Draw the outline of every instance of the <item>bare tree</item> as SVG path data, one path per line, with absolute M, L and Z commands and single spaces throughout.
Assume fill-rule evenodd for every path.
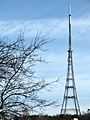
M 1 40 L 0 43 L 0 113 L 1 119 L 3 116 L 17 114 L 19 115 L 24 109 L 29 109 L 27 110 L 32 111 L 34 108 L 39 107 L 43 105 L 46 106 L 50 104 L 46 102 L 46 100 L 41 99 L 37 96 L 37 92 L 38 92 L 46 86 L 49 84 L 39 80 L 33 80 L 33 74 L 34 76 L 33 68 L 33 64 L 34 66 L 36 62 L 41 62 L 41 58 L 39 56 L 39 51 L 44 44 L 46 44 L 47 41 L 44 39 L 40 39 L 37 35 L 34 40 L 31 41 L 28 45 L 24 43 L 24 39 L 21 38 L 21 37 L 17 40 L 13 42 L 10 43 L 4 42 Z

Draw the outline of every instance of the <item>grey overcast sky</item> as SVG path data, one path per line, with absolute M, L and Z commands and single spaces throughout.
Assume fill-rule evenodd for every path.
M 23 31 L 26 38 L 31 37 L 29 38 L 34 37 L 37 32 L 41 33 L 42 35 L 44 34 L 53 41 L 52 42 L 48 44 L 46 49 L 49 49 L 42 55 L 48 62 L 49 60 L 48 64 L 44 63 L 41 64 L 36 66 L 37 77 L 38 76 L 39 76 L 49 81 L 56 80 L 56 78 L 60 79 L 60 82 L 56 85 L 52 86 L 54 87 L 49 90 L 52 92 L 48 93 L 46 92 L 40 95 L 43 97 L 49 98 L 56 101 L 59 106 L 45 109 L 44 114 L 59 114 L 62 102 L 62 97 L 63 97 L 65 81 L 67 70 L 67 63 L 68 33 L 68 0 L 0 0 L 0 37 L 4 37 L 7 36 L 11 39 L 16 37 L 16 39 L 18 34 L 21 30 Z M 72 18 L 72 38 L 74 61 L 75 79 L 80 103 L 81 111 L 87 111 L 88 108 L 90 108 L 90 0 L 71 0 Z

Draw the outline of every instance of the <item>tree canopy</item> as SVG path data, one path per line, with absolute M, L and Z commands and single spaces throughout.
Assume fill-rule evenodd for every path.
M 38 36 L 36 36 L 34 40 L 31 40 L 31 42 L 27 44 L 25 44 L 25 39 L 21 37 L 15 41 L 10 42 L 8 43 L 2 40 L 0 40 L 0 115 L 1 117 L 15 114 L 20 115 L 21 112 L 28 109 L 30 111 L 34 110 L 34 108 L 39 107 L 42 105 L 46 106 L 50 104 L 51 103 L 47 103 L 47 101 L 39 98 L 37 95 L 37 92 L 41 91 L 40 90 L 48 85 L 48 83 L 46 83 L 41 80 L 34 80 L 33 75 L 34 75 L 33 66 L 34 65 L 38 62 L 42 62 L 39 52 L 41 49 L 47 42 L 45 39 L 42 39 Z

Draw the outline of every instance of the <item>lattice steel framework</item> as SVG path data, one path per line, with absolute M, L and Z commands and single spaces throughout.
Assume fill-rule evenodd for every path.
M 69 18 L 69 42 L 68 57 L 68 68 L 66 82 L 64 96 L 62 105 L 61 110 L 61 116 L 62 114 L 65 115 L 69 114 L 80 115 L 81 114 L 80 109 L 80 108 L 77 95 L 76 89 L 74 76 L 73 61 L 72 53 L 71 40 L 71 9 L 70 7 Z

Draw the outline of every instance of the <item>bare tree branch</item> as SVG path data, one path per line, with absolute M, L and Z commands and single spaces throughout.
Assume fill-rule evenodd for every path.
M 35 39 L 31 41 L 31 43 L 27 45 L 26 46 L 24 42 L 25 42 L 24 38 L 21 38 L 21 37 L 17 40 L 11 43 L 7 43 L 2 41 L 0 41 L 0 112 L 0 116 L 4 114 L 4 117 L 6 113 L 11 114 L 19 114 L 23 111 L 21 110 L 26 107 L 26 108 L 31 110 L 42 105 L 45 106 L 52 104 L 53 103 L 50 103 L 45 100 L 41 99 L 40 100 L 36 93 L 50 84 L 39 80 L 32 80 L 33 78 L 34 73 L 33 70 L 33 64 L 34 66 L 37 62 L 41 62 L 42 60 L 38 52 L 39 51 L 40 51 L 43 46 L 47 43 L 46 39 L 40 39 L 40 38 L 37 34 L 35 38 Z

